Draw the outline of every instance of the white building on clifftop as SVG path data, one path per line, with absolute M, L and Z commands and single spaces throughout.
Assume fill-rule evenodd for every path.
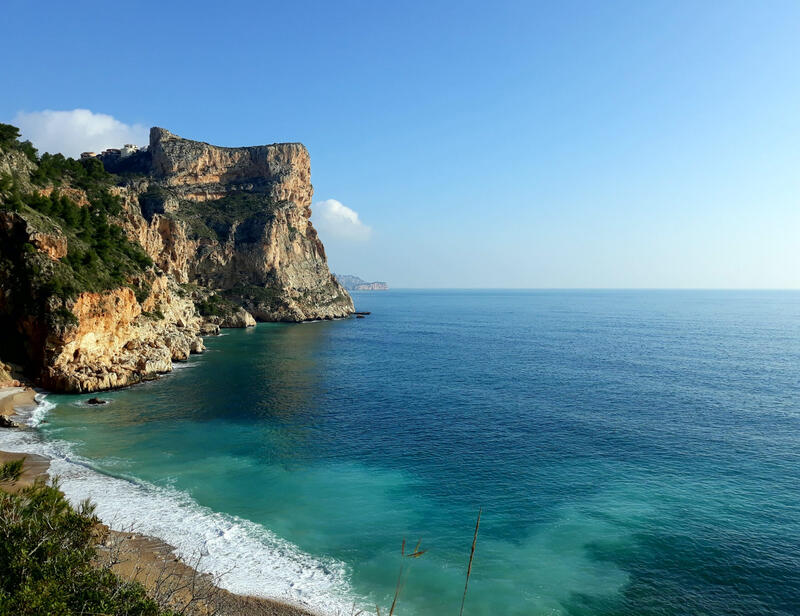
M 125 144 L 120 150 L 120 156 L 125 157 L 129 156 L 139 151 L 139 146 L 132 144 Z

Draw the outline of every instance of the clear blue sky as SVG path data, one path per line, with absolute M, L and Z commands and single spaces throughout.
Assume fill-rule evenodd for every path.
M 356 212 L 370 233 L 323 237 L 333 269 L 402 287 L 800 287 L 800 2 L 314 2 L 147 2 L 125 3 L 5 1 L 3 7 L 0 121 L 13 122 L 19 112 L 84 109 L 110 115 L 127 124 L 161 125 L 180 135 L 226 146 L 302 140 L 311 152 L 315 200 L 335 199 Z

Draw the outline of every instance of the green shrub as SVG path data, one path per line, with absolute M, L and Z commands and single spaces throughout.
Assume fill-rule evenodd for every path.
M 70 327 L 79 325 L 79 320 L 72 311 L 64 307 L 60 307 L 52 313 L 52 320 L 54 325 L 66 327 Z
M 30 141 L 19 142 L 20 131 L 17 127 L 7 124 L 0 123 L 0 147 L 18 150 L 22 152 L 34 163 L 38 162 L 38 154 L 36 149 Z
M 189 234 L 192 238 L 210 238 L 224 243 L 228 240 L 234 228 L 236 229 L 234 240 L 238 243 L 259 241 L 264 220 L 274 215 L 280 204 L 263 194 L 242 192 L 230 194 L 213 201 L 201 201 L 184 204 L 178 217 L 187 223 Z
M 10 461 L 0 465 L 0 481 L 17 481 L 21 475 L 24 463 L 24 458 Z
M 143 281 L 140 281 L 138 286 L 133 286 L 131 287 L 134 291 L 136 299 L 140 304 L 144 302 L 150 294 L 151 290 L 151 285 Z
M 12 614 L 20 616 L 48 615 L 67 616 L 82 614 L 124 614 L 132 616 L 167 616 L 147 594 L 141 584 L 124 581 L 107 568 L 96 566 L 95 529 L 98 522 L 92 505 L 86 501 L 76 509 L 72 508 L 58 488 L 55 479 L 50 486 L 40 481 L 14 494 L 0 493 L 0 614 Z
M 207 297 L 206 299 L 196 303 L 197 310 L 201 316 L 224 316 L 230 314 L 235 310 L 235 306 L 228 300 L 217 294 Z
M 0 146 L 7 146 L 5 147 L 15 145 L 20 135 L 19 129 L 17 127 L 7 124 L 0 123 Z

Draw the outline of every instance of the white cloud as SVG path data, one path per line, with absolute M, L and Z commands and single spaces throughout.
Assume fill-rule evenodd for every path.
M 148 128 L 140 124 L 128 125 L 107 114 L 95 113 L 86 109 L 76 109 L 69 111 L 60 111 L 48 110 L 17 113 L 13 123 L 21 129 L 22 139 L 29 139 L 40 152 L 61 153 L 67 156 L 78 157 L 82 151 L 90 151 L 99 152 L 110 147 L 120 147 L 126 143 L 145 145 L 149 142 Z
M 312 208 L 313 222 L 324 241 L 327 236 L 335 238 L 362 241 L 369 239 L 372 230 L 359 219 L 358 213 L 334 199 L 315 202 Z

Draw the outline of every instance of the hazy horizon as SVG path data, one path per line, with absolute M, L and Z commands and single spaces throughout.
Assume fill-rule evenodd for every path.
M 800 70 L 800 3 L 699 5 L 691 2 L 538 4 L 519 2 L 381 6 L 350 2 L 296 6 L 253 3 L 236 9 L 200 2 L 192 9 L 143 1 L 123 19 L 81 3 L 50 3 L 46 22 L 39 19 L 40 6 L 12 0 L 5 8 L 11 29 L 0 42 L 9 94 L 0 100 L 0 122 L 15 124 L 41 149 L 72 154 L 131 142 L 145 144 L 149 126 L 162 126 L 183 137 L 228 146 L 301 141 L 310 151 L 315 192 L 312 219 L 325 245 L 332 271 L 388 282 L 394 288 L 647 289 L 800 289 Z
M 489 286 L 481 287 L 405 287 L 393 286 L 384 280 L 368 280 L 365 282 L 386 282 L 390 289 L 386 290 L 407 291 L 434 291 L 438 290 L 447 291 L 618 291 L 622 292 L 629 291 L 696 291 L 743 292 L 747 291 L 760 292 L 799 292 L 799 288 L 778 288 L 710 287 L 493 287 Z M 358 293 L 376 293 L 385 292 L 385 290 L 365 290 L 361 291 L 350 291 Z M 333 272 L 340 275 L 342 272 Z

